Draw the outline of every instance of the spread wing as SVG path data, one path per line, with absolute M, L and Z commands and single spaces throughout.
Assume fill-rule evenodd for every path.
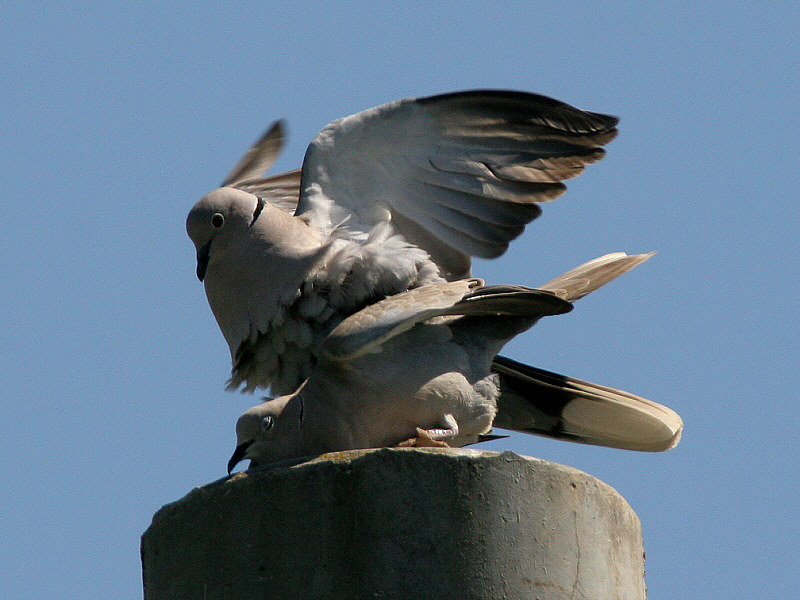
M 266 177 L 262 176 L 274 163 L 283 146 L 285 127 L 282 120 L 273 123 L 266 131 L 241 158 L 224 180 L 221 187 L 229 186 L 251 193 L 291 213 L 295 212 L 300 192 L 300 169 Z
M 311 143 L 303 163 L 301 192 L 296 214 L 323 230 L 330 231 L 345 222 L 348 229 L 362 234 L 378 223 L 390 221 L 397 232 L 428 252 L 450 279 L 468 276 L 471 256 L 490 258 L 502 254 L 508 245 L 541 210 L 537 204 L 554 199 L 566 190 L 563 181 L 581 173 L 586 165 L 598 161 L 604 154 L 602 147 L 616 136 L 617 118 L 584 111 L 553 99 L 529 93 L 504 91 L 470 91 L 393 102 L 335 121 L 324 128 Z
M 473 315 L 498 317 L 502 315 L 535 318 L 569 312 L 573 305 L 547 291 L 511 285 L 484 286 L 480 279 L 466 279 L 452 282 L 424 286 L 391 296 L 365 308 L 346 319 L 333 330 L 322 346 L 321 354 L 329 359 L 344 361 L 356 358 L 374 350 L 383 343 L 421 323 L 440 317 Z

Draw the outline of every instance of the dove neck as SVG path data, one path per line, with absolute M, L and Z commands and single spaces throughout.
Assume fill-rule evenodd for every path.
M 285 403 L 276 422 L 274 439 L 280 441 L 283 447 L 275 447 L 270 457 L 272 461 L 293 458 L 300 456 L 312 456 L 344 448 L 354 447 L 350 427 L 338 410 L 326 410 L 325 406 L 318 402 L 308 401 L 304 398 L 304 391 L 308 382 L 304 382 L 298 390 L 293 394 L 275 399 L 273 403 Z M 309 394 L 309 398 L 315 398 L 315 394 Z
M 267 329 L 272 318 L 280 311 L 280 307 L 291 303 L 304 280 L 319 261 L 325 250 L 322 246 L 314 249 L 290 252 L 277 251 L 273 248 L 240 255 L 249 256 L 248 260 L 220 260 L 220 264 L 210 264 L 204 284 L 208 302 L 234 357 L 243 342 L 251 338 L 254 332 L 262 332 Z
M 307 219 L 296 217 L 276 207 L 267 204 L 253 226 L 253 233 L 261 242 L 283 254 L 290 255 L 305 255 L 319 248 L 322 244 L 322 236 L 320 232 L 308 224 Z
M 290 420 L 297 425 L 298 455 L 312 456 L 339 450 L 371 446 L 369 439 L 363 436 L 368 428 L 358 426 L 360 422 L 352 413 L 354 407 L 349 403 L 340 402 L 335 389 L 331 389 L 313 377 L 303 383 L 284 410 L 284 414 L 291 414 Z

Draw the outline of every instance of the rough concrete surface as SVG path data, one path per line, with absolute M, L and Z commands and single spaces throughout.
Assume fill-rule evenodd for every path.
M 193 490 L 186 497 L 159 510 L 141 540 L 145 600 L 214 599 L 414 598 L 421 599 L 610 599 L 644 600 L 644 557 L 639 519 L 622 497 L 610 486 L 576 469 L 512 453 L 446 449 L 383 449 L 329 454 L 309 461 L 273 466 L 239 474 Z

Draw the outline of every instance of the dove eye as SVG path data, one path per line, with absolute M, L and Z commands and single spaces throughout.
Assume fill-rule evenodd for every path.
M 267 430 L 271 428 L 273 426 L 274 422 L 274 418 L 271 416 L 267 416 L 262 419 L 262 428 L 263 430 Z
M 215 213 L 212 217 L 211 222 L 212 226 L 217 229 L 222 227 L 224 223 L 224 216 L 220 213 Z

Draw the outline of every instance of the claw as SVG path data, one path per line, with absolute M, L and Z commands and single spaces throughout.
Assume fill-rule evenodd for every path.
M 432 429 L 428 430 L 416 428 L 417 435 L 414 438 L 406 439 L 393 447 L 450 447 L 444 439 L 454 437 L 457 431 L 450 429 Z

